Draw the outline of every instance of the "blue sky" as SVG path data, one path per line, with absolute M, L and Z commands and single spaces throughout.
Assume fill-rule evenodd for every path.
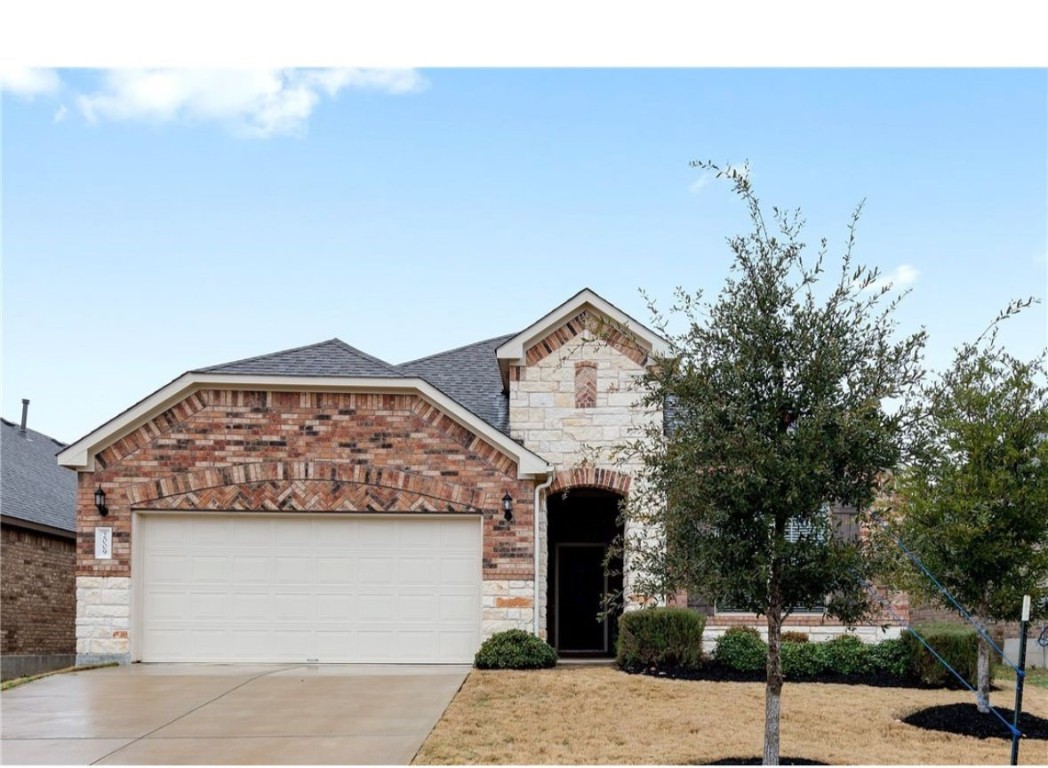
M 30 425 L 65 441 L 76 439 L 186 370 L 335 337 L 394 363 L 520 329 L 586 286 L 642 321 L 648 319 L 639 288 L 667 306 L 675 285 L 716 293 L 731 261 L 724 238 L 746 230 L 745 211 L 726 186 L 688 167 L 692 158 L 751 164 L 754 187 L 767 206 L 802 207 L 812 247 L 825 235 L 839 255 L 852 209 L 865 198 L 856 256 L 913 289 L 896 315 L 903 330 L 929 329 L 928 364 L 935 369 L 948 363 L 953 346 L 975 337 L 1010 299 L 1048 293 L 1048 78 L 1044 70 L 427 69 L 404 71 L 301 71 L 236 73 L 76 70 L 8 74 L 3 98 L 3 416 L 17 421 L 22 397 L 31 398 Z M 1044 304 L 1005 325 L 1001 339 L 1014 354 L 1030 358 L 1046 345 Z

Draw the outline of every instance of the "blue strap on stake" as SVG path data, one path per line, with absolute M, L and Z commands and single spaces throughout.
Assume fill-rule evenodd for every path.
M 941 584 L 913 552 L 893 533 L 889 530 L 886 523 L 875 515 L 871 516 L 885 529 L 900 548 L 947 598 L 965 620 L 974 627 L 979 636 L 986 641 L 1009 666 L 1020 676 L 1025 676 L 1025 672 L 1016 664 L 1010 660 L 985 629 Z
M 967 689 L 972 692 L 976 692 L 975 688 L 970 685 L 966 679 L 950 666 L 948 662 L 914 629 L 898 616 L 887 601 L 877 593 L 874 587 L 864 579 L 860 579 L 867 590 L 897 622 L 918 639 L 921 644 Z M 990 710 L 1002 723 L 1014 737 L 1021 737 L 1022 733 L 991 705 Z

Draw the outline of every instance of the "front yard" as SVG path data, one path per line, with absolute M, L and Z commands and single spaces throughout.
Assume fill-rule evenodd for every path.
M 628 675 L 610 666 L 578 665 L 538 671 L 473 671 L 415 758 L 414 764 L 701 764 L 725 758 L 760 755 L 762 745 L 764 684 L 682 681 Z M 783 694 L 782 755 L 836 764 L 1008 764 L 1011 743 L 1007 738 L 982 740 L 919 729 L 901 722 L 901 717 L 924 707 L 962 702 L 975 703 L 969 692 L 787 682 Z M 1020 748 L 1020 764 L 1048 764 L 1048 741 L 1024 739 Z M 1027 685 L 1023 710 L 1048 718 L 1048 689 Z M 1015 688 L 1003 679 L 991 702 L 1001 707 L 1012 707 Z

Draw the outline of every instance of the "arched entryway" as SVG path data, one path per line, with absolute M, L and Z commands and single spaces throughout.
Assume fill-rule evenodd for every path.
M 604 594 L 619 594 L 623 588 L 621 560 L 612 561 L 610 569 L 605 569 L 604 560 L 613 541 L 623 533 L 618 519 L 621 496 L 611 491 L 589 487 L 581 487 L 551 494 L 547 502 L 548 521 L 547 632 L 551 644 L 563 656 L 614 656 L 618 625 L 618 611 L 598 621 Z

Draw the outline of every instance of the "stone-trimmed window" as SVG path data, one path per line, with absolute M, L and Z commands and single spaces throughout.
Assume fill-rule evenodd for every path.
M 576 362 L 575 369 L 575 400 L 576 408 L 591 408 L 596 406 L 597 382 L 597 363 L 590 361 Z

